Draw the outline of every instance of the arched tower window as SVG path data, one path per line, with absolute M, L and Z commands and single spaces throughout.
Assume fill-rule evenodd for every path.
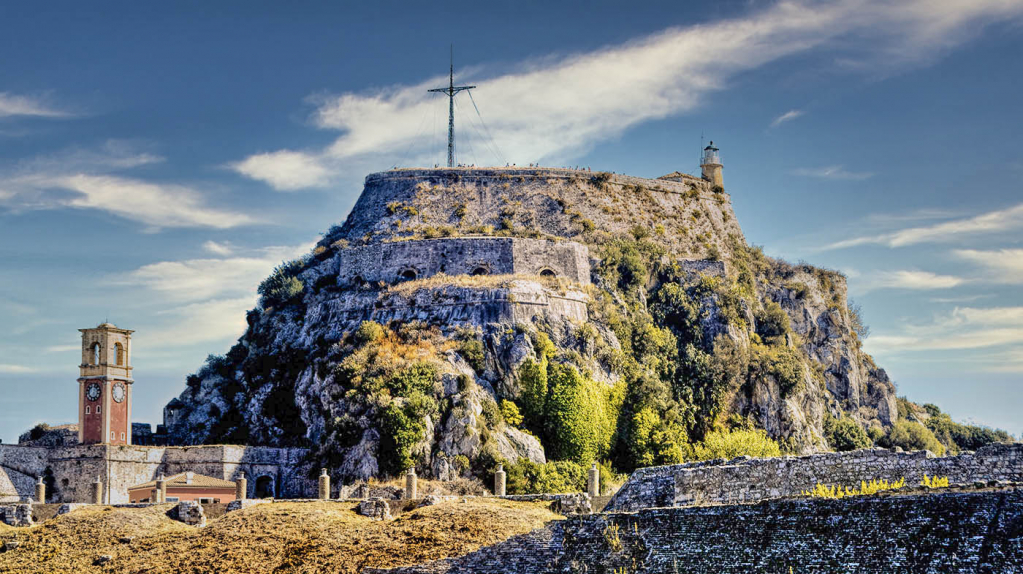
M 91 348 L 92 350 L 92 365 L 99 365 L 101 356 L 100 354 L 101 350 L 101 347 L 99 343 L 94 343 Z
M 539 275 L 542 277 L 549 278 L 556 278 L 556 273 L 552 270 L 548 268 L 545 268 L 540 271 Z
M 115 343 L 116 361 L 116 366 L 125 366 L 125 354 L 123 345 L 119 342 Z
M 485 266 L 479 266 L 472 270 L 471 275 L 476 276 L 482 276 L 489 275 L 489 269 Z
M 412 281 L 417 279 L 417 272 L 413 269 L 405 269 L 400 275 L 400 281 Z

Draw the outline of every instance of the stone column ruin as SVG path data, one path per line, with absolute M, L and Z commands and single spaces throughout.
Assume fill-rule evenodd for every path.
M 44 482 L 42 476 L 40 476 L 35 486 L 35 500 L 41 503 L 46 503 L 46 486 Z
M 498 468 L 494 476 L 494 496 L 502 497 L 506 495 L 506 473 L 503 469 L 503 464 L 499 464 Z
M 318 481 L 318 498 L 322 500 L 328 500 L 330 497 L 330 479 L 326 468 L 322 468 Z
M 587 481 L 587 492 L 591 499 L 599 496 L 599 472 L 596 461 L 594 462 L 588 472 Z
M 93 492 L 92 503 L 99 505 L 103 504 L 103 483 L 98 475 L 93 485 Z
M 240 471 L 240 477 L 235 482 L 235 494 L 236 500 L 245 500 L 247 496 L 247 481 L 246 476 L 244 471 Z
M 155 503 L 162 503 L 166 502 L 166 485 L 165 476 L 161 473 L 156 481 L 155 494 Z
M 414 467 L 411 467 L 406 475 L 405 498 L 408 499 L 412 499 L 417 498 L 417 478 Z

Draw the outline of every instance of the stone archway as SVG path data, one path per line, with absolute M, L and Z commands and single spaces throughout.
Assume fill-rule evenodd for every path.
M 544 268 L 539 271 L 539 275 L 544 278 L 552 279 L 557 278 L 557 273 L 553 270 L 549 268 Z
M 475 276 L 483 276 L 490 275 L 490 269 L 485 265 L 480 265 L 477 266 L 471 271 L 470 275 Z
M 271 498 L 275 496 L 274 483 L 273 477 L 266 475 L 264 475 L 257 478 L 255 482 L 254 498 Z
M 417 279 L 418 275 L 415 269 L 407 268 L 400 273 L 399 278 L 399 282 L 409 281 L 413 281 Z

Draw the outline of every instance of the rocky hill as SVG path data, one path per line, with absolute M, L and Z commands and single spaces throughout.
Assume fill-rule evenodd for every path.
M 847 306 L 845 278 L 837 272 L 774 260 L 746 243 L 725 191 L 682 173 L 655 180 L 584 171 L 505 168 L 396 170 L 367 176 L 364 191 L 344 224 L 330 229 L 308 257 L 281 265 L 260 287 L 261 305 L 248 313 L 248 331 L 224 357 L 212 356 L 165 411 L 170 432 L 180 443 L 232 442 L 313 447 L 320 462 L 348 479 L 393 474 L 414 464 L 421 473 L 440 478 L 489 473 L 497 463 L 607 460 L 618 471 L 688 459 L 707 434 L 727 429 L 762 429 L 786 451 L 803 453 L 829 449 L 828 436 L 838 423 L 854 426 L 858 435 L 884 436 L 899 416 L 894 388 L 887 376 L 861 349 L 858 318 Z

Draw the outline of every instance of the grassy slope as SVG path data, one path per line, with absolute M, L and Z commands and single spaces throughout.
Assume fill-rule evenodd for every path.
M 165 514 L 174 505 L 164 505 L 142 509 L 115 509 L 108 507 L 82 509 L 28 529 L 0 529 L 0 542 L 16 537 L 22 544 L 18 549 L 0 554 L 0 571 L 54 573 L 93 571 L 128 573 L 208 573 L 321 572 L 356 573 L 366 566 L 384 567 L 406 565 L 463 554 L 540 527 L 548 521 L 560 518 L 541 504 L 494 501 L 449 502 L 404 513 L 391 522 L 375 522 L 354 513 L 355 504 L 285 502 L 255 506 L 211 521 L 203 530 L 168 519 Z M 103 566 L 91 566 L 98 555 L 113 555 L 113 560 Z M 118 542 L 123 536 L 135 536 L 131 544 Z

